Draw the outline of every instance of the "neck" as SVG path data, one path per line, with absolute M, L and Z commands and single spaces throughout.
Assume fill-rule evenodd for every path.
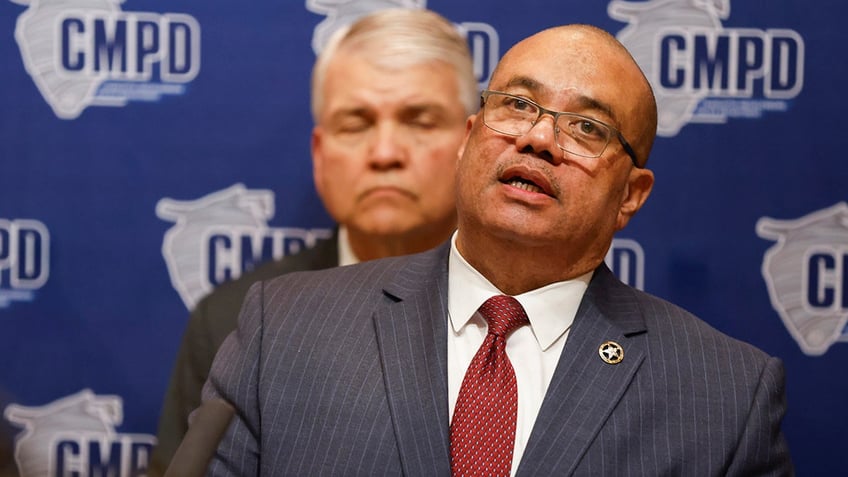
M 568 250 L 568 245 L 559 244 L 547 246 L 491 237 L 479 237 L 474 234 L 467 234 L 460 230 L 456 243 L 458 250 L 465 260 L 501 291 L 509 295 L 516 295 L 540 288 L 550 284 L 576 278 L 598 267 L 605 257 L 606 249 L 594 251 Z
M 348 229 L 348 240 L 352 251 L 359 261 L 365 261 L 393 256 L 412 254 L 422 252 L 436 247 L 448 239 L 453 232 L 455 226 L 451 226 L 442 230 L 429 230 L 425 232 L 418 230 L 400 234 L 394 234 L 378 235 L 366 233 L 352 229 Z

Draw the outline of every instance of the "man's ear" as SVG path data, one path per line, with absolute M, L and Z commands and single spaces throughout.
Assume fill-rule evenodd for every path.
M 457 154 L 457 158 L 461 159 L 463 155 L 469 139 L 471 131 L 475 121 L 478 116 L 477 114 L 472 114 L 467 118 L 466 125 L 466 129 L 464 137 L 459 147 Z
M 652 171 L 647 169 L 633 167 L 630 172 L 623 199 L 620 205 L 616 226 L 616 230 L 620 230 L 626 226 L 629 221 L 644 204 L 651 192 L 654 182 L 654 176 Z

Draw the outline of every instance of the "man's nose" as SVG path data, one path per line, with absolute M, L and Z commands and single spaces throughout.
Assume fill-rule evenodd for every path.
M 562 152 L 558 146 L 556 140 L 557 132 L 554 118 L 548 114 L 542 114 L 526 133 L 516 138 L 516 147 L 523 152 L 531 152 L 541 157 L 550 162 L 553 162 L 561 158 Z
M 407 150 L 404 139 L 404 131 L 395 124 L 388 122 L 378 124 L 375 128 L 371 141 L 369 156 L 369 161 L 372 168 L 379 169 L 388 169 L 402 167 L 406 164 Z

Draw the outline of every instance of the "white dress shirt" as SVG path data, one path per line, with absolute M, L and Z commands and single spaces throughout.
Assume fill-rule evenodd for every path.
M 568 335 L 569 330 L 593 272 L 589 272 L 575 279 L 556 283 L 515 296 L 527 313 L 530 324 L 514 331 L 507 339 L 506 350 L 515 371 L 518 391 L 518 406 L 515 443 L 511 474 L 514 476 Z M 456 247 L 457 232 L 453 235 L 449 260 L 448 297 L 449 324 L 448 331 L 448 379 L 449 415 L 451 419 L 466 370 L 487 334 L 487 321 L 476 311 L 489 297 L 504 294 L 464 260 Z
M 338 246 L 339 266 L 351 265 L 361 262 L 354 253 L 350 244 L 347 229 L 343 226 L 339 226 L 338 235 Z

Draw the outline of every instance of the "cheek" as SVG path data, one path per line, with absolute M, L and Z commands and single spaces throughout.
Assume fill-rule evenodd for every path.
M 473 146 L 469 144 L 468 151 L 458 164 L 456 186 L 457 201 L 462 204 L 467 208 L 472 207 L 477 203 L 482 202 L 481 196 L 485 191 L 486 180 L 491 175 L 482 165 L 483 162 L 477 152 L 473 150 Z
M 327 181 L 335 183 L 349 181 L 353 180 L 355 176 L 359 176 L 362 170 L 366 167 L 365 154 L 360 147 L 331 145 L 328 141 L 328 145 L 324 147 L 323 162 L 322 168 L 324 169 L 323 174 Z
M 320 167 L 316 167 L 316 186 L 323 200 L 334 208 L 344 207 L 352 203 L 358 178 L 362 173 L 357 151 L 346 148 L 334 147 L 325 141 Z
M 618 225 L 620 216 L 622 195 L 623 193 L 622 188 L 616 184 L 606 184 L 600 187 L 597 181 L 592 188 L 584 189 L 584 207 L 581 213 L 592 212 L 586 215 L 594 217 L 595 227 L 605 230 L 616 230 L 620 228 Z

